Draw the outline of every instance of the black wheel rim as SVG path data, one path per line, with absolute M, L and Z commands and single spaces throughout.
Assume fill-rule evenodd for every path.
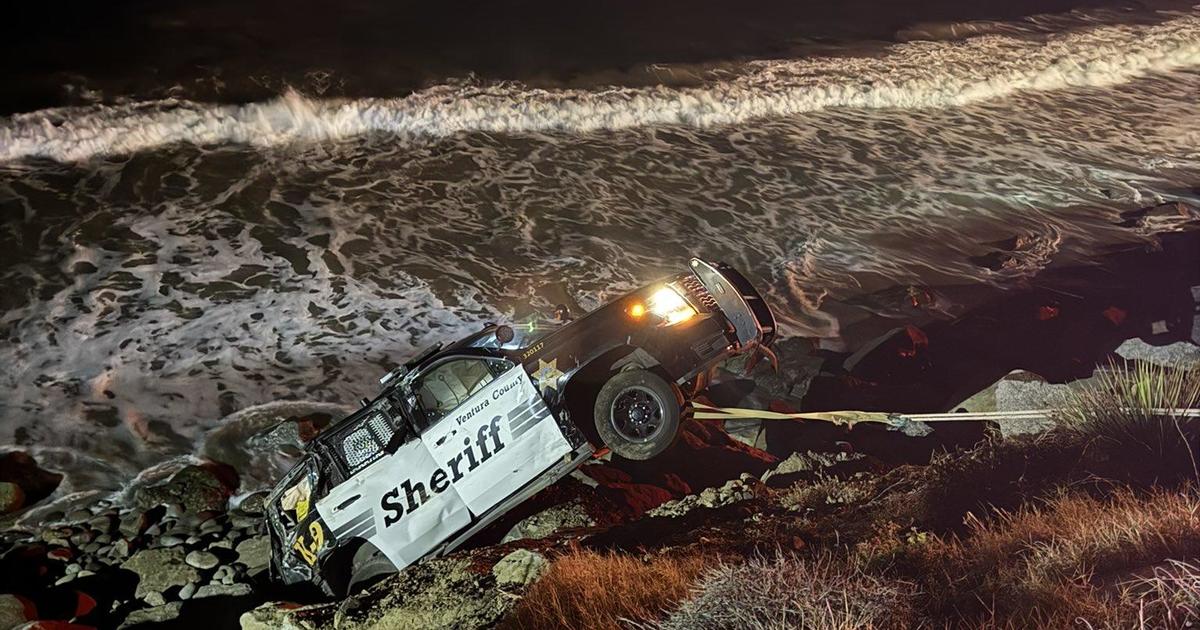
M 650 441 L 662 430 L 665 413 L 665 407 L 658 394 L 649 389 L 638 386 L 632 386 L 620 392 L 613 401 L 611 419 L 612 427 L 622 438 L 631 442 L 642 443 Z

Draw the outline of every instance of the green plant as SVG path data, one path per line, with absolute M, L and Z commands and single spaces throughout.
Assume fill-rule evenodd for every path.
M 1133 470 L 1149 474 L 1150 483 L 1177 481 L 1184 477 L 1200 481 L 1197 446 L 1200 435 L 1200 418 L 1184 415 L 1180 410 L 1197 408 L 1200 404 L 1200 370 L 1181 370 L 1146 364 L 1112 363 L 1108 369 L 1099 372 L 1093 385 L 1073 392 L 1059 414 L 1067 430 L 1088 441 L 1099 453 L 1093 453 L 1118 465 L 1124 462 L 1139 462 Z

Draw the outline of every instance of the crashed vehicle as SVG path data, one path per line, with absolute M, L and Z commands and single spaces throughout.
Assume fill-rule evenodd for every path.
M 703 388 L 714 366 L 734 355 L 749 355 L 748 362 L 770 355 L 776 324 L 769 307 L 744 276 L 728 265 L 691 259 L 689 271 L 643 287 L 539 337 L 519 341 L 511 327 L 493 324 L 448 346 L 437 344 L 383 377 L 381 394 L 310 442 L 302 460 L 283 479 L 269 496 L 267 515 L 273 549 L 272 574 L 287 584 L 310 583 L 331 595 L 344 593 L 425 557 L 454 550 L 512 508 L 575 469 L 603 447 L 628 459 L 650 459 L 671 445 L 690 395 Z

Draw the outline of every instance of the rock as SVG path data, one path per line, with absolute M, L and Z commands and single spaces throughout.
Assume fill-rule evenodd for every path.
M 20 596 L 11 594 L 0 594 L 0 628 L 12 628 L 36 618 L 38 612 L 32 601 Z
M 197 585 L 194 583 L 189 583 L 183 587 L 180 591 L 178 595 L 179 599 L 184 600 L 191 599 L 197 590 Z
M 230 520 L 231 526 L 238 529 L 255 530 L 264 525 L 264 519 L 260 516 L 235 515 Z
M 130 550 L 130 544 L 128 540 L 121 539 L 114 543 L 110 549 L 110 555 L 113 557 L 123 559 L 129 556 Z
M 678 500 L 666 502 L 659 506 L 646 512 L 647 516 L 658 517 L 676 517 L 681 516 L 697 508 L 713 508 L 728 505 L 754 497 L 754 491 L 751 485 L 756 481 L 751 475 L 743 474 L 741 478 L 728 481 L 719 488 L 708 488 L 695 495 L 690 495 Z
M 828 474 L 831 469 L 842 467 L 849 462 L 857 462 L 865 464 L 863 455 L 859 453 L 839 452 L 820 452 L 809 451 L 794 453 L 774 468 L 763 474 L 761 481 L 773 487 L 787 487 L 798 481 L 815 479 L 820 473 Z
M 147 532 L 161 520 L 166 510 L 164 506 L 159 506 L 145 511 L 133 511 L 123 516 L 119 521 L 118 530 L 124 537 L 131 538 Z
M 66 522 L 78 524 L 85 523 L 92 518 L 92 514 L 90 510 L 81 508 L 70 511 L 66 515 Z
M 243 629 L 330 627 L 379 630 L 440 628 L 475 628 L 495 626 L 519 599 L 512 593 L 500 590 L 495 576 L 489 571 L 480 572 L 470 561 L 460 558 L 434 558 L 411 565 L 398 574 L 390 576 L 339 604 L 328 604 L 287 610 L 277 605 L 262 606 L 241 617 Z
M 1115 352 L 1123 358 L 1156 365 L 1181 369 L 1195 369 L 1200 367 L 1200 347 L 1191 343 L 1180 342 L 1159 346 L 1153 346 L 1140 339 L 1131 339 L 1122 343 Z
M 243 614 L 239 619 L 241 630 L 311 630 L 317 626 L 315 620 L 332 619 L 337 604 L 318 604 L 306 606 L 284 602 L 269 602 Z
M 74 558 L 74 554 L 70 548 L 64 547 L 58 547 L 52 549 L 45 554 L 48 559 L 59 561 L 68 561 Z
M 149 605 L 155 607 L 165 605 L 165 598 L 163 594 L 159 592 L 150 592 L 142 599 Z
M 63 479 L 62 475 L 41 469 L 33 457 L 23 451 L 11 451 L 0 455 L 0 482 L 8 482 L 20 487 L 24 495 L 24 505 L 31 505 L 49 496 L 56 489 Z
M 235 546 L 236 560 L 247 567 L 247 573 L 252 576 L 264 571 L 269 567 L 271 556 L 271 547 L 269 537 L 265 535 L 250 537 Z
M 14 483 L 10 482 L 0 482 L 0 514 L 6 514 L 14 512 L 25 506 L 25 494 L 21 487 Z
M 159 547 L 168 548 L 178 546 L 184 544 L 184 539 L 174 535 L 166 535 L 159 538 L 157 542 Z
M 239 510 L 249 516 L 260 517 L 265 514 L 266 502 L 269 493 L 265 491 L 261 491 L 247 495 L 238 505 Z
M 250 595 L 253 591 L 249 584 L 210 584 L 199 587 L 192 598 L 199 599 L 218 596 L 239 597 Z
M 185 558 L 185 562 L 190 566 L 203 570 L 207 570 L 216 567 L 219 563 L 218 557 L 210 552 L 196 550 L 198 551 L 191 551 Z
M 132 611 L 125 619 L 123 623 L 119 626 L 119 630 L 141 626 L 156 626 L 177 619 L 182 611 L 182 602 L 173 602 L 168 604 Z
M 87 522 L 89 527 L 101 534 L 107 534 L 113 532 L 118 522 L 110 516 L 105 515 L 92 518 Z
M 205 464 L 186 466 L 172 475 L 168 480 L 157 484 L 139 488 L 135 494 L 135 502 L 143 508 L 147 509 L 166 504 L 179 504 L 185 513 L 197 513 L 207 511 L 222 511 L 226 509 L 228 500 L 238 485 L 236 472 L 229 467 L 215 462 L 209 462 Z
M 518 549 L 505 556 L 493 567 L 492 572 L 500 588 L 523 587 L 538 579 L 549 567 L 549 561 L 539 553 L 525 549 Z
M 561 529 L 594 526 L 595 522 L 590 516 L 581 501 L 575 500 L 554 506 L 525 518 L 514 526 L 503 538 L 503 543 L 521 539 L 538 539 L 543 538 Z
M 1050 384 L 1037 374 L 1021 370 L 1017 370 L 1009 373 L 992 385 L 977 393 L 953 408 L 973 412 L 1014 411 L 1049 409 L 1063 406 L 1069 399 L 1073 388 L 1081 387 L 1087 381 L 1077 381 L 1073 384 Z M 1037 419 L 1023 420 L 1006 419 L 998 422 L 1001 433 L 1004 437 L 1032 433 L 1040 433 L 1054 426 L 1053 421 Z
M 157 548 L 137 552 L 122 564 L 122 568 L 133 572 L 138 575 L 139 579 L 135 593 L 136 598 L 143 599 L 151 592 L 159 593 L 171 587 L 177 586 L 181 587 L 191 582 L 199 582 L 200 576 L 196 569 L 185 563 L 183 551 L 177 548 Z

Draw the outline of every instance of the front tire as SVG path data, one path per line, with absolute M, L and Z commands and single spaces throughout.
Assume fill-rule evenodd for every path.
M 364 542 L 357 550 L 350 563 L 350 578 L 347 583 L 346 595 L 351 595 L 374 583 L 385 576 L 398 572 L 391 562 L 380 550 L 370 543 Z
M 668 382 L 654 373 L 644 370 L 631 370 L 618 373 L 610 378 L 599 391 L 594 408 L 594 423 L 600 437 L 615 454 L 630 460 L 647 460 L 661 453 L 672 444 L 677 436 L 681 410 L 675 390 Z

